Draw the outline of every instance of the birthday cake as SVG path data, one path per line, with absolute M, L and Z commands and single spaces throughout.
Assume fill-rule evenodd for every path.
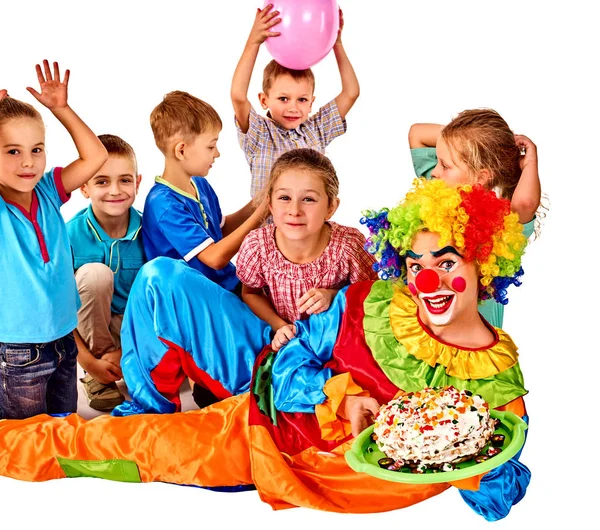
M 406 466 L 421 470 L 428 468 L 439 469 L 446 471 L 453 469 L 453 465 L 466 460 L 478 454 L 493 436 L 496 422 L 490 415 L 488 403 L 480 396 L 465 390 L 459 390 L 452 386 L 441 388 L 426 388 L 420 391 L 406 393 L 382 406 L 376 417 L 373 437 L 379 448 L 386 456 L 388 461 L 380 465 L 389 469 L 397 469 Z

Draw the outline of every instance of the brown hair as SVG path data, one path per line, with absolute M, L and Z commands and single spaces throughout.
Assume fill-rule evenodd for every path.
M 14 119 L 26 118 L 37 119 L 43 126 L 43 121 L 39 112 L 31 105 L 9 97 L 6 97 L 0 101 L 0 128 L 7 122 Z
M 300 148 L 288 151 L 282 154 L 275 162 L 272 167 L 268 181 L 261 194 L 260 200 L 265 196 L 270 199 L 276 182 L 281 175 L 286 171 L 293 169 L 306 170 L 320 177 L 322 181 L 330 204 L 336 199 L 339 193 L 339 181 L 334 167 L 330 160 L 324 155 L 313 149 L 307 148 Z
M 194 137 L 201 134 L 222 128 L 222 122 L 218 114 L 211 105 L 186 92 L 180 91 L 172 91 L 164 96 L 163 101 L 156 106 L 149 117 L 156 144 L 163 153 L 167 150 L 169 140 L 176 135 L 180 135 L 185 138 Z
M 106 149 L 109 155 L 122 157 L 131 159 L 137 167 L 136 157 L 133 149 L 131 145 L 116 135 L 108 134 L 104 134 L 97 136 Z
M 517 185 L 521 174 L 519 163 L 520 157 L 520 151 L 515 141 L 514 134 L 504 119 L 494 109 L 480 109 L 466 110 L 460 113 L 447 125 L 442 129 L 441 136 L 448 146 L 449 150 L 463 162 L 471 173 L 475 174 L 484 169 L 490 172 L 491 180 L 488 187 L 498 189 L 502 197 L 510 200 Z
M 315 78 L 311 69 L 301 70 L 292 70 L 281 65 L 274 60 L 271 60 L 264 69 L 263 77 L 262 90 L 267 95 L 275 80 L 280 77 L 287 74 L 291 76 L 295 80 L 305 80 L 310 83 L 314 93 L 315 85 Z

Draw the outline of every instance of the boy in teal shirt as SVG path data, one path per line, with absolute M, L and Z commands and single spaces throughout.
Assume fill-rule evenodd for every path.
M 141 179 L 137 172 L 136 158 L 132 147 L 120 138 L 112 135 L 98 136 L 110 156 L 105 164 L 89 181 L 80 188 L 83 195 L 91 200 L 90 206 L 77 214 L 66 224 L 73 255 L 76 281 L 82 304 L 78 312 L 78 324 L 75 336 L 78 348 L 78 362 L 87 373 L 81 380 L 90 400 L 90 407 L 102 411 L 109 411 L 125 400 L 114 382 L 122 378 L 121 368 L 120 329 L 129 293 L 134 280 L 145 259 L 141 235 L 141 214 L 132 207 Z

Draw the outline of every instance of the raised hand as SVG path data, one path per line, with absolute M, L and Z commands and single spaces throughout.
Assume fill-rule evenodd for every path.
M 279 11 L 271 11 L 273 4 L 269 4 L 262 9 L 257 9 L 257 13 L 248 40 L 249 43 L 261 45 L 268 37 L 280 36 L 280 32 L 270 31 L 270 28 L 281 22 L 281 18 L 275 18 L 279 15 Z
M 55 110 L 67 107 L 68 91 L 68 84 L 70 73 L 71 72 L 67 69 L 61 82 L 60 77 L 59 66 L 57 62 L 53 62 L 53 73 L 51 72 L 48 60 L 43 60 L 44 73 L 38 63 L 36 66 L 36 71 L 40 87 L 40 93 L 28 86 L 27 89 L 39 102 L 50 110 Z
M 343 13 L 340 7 L 339 10 L 339 28 L 337 38 L 335 44 L 341 44 L 341 39 L 344 23 Z
M 8 96 L 7 90 L 5 89 L 0 89 L 0 101 L 1 101 L 6 97 Z
M 520 149 L 521 153 L 520 161 L 519 161 L 522 172 L 528 164 L 537 164 L 537 148 L 535 144 L 527 137 L 523 135 L 515 135 L 515 141 L 518 148 Z

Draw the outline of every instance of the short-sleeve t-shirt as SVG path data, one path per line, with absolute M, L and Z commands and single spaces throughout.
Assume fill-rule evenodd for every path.
M 74 266 L 75 270 L 88 263 L 102 263 L 110 268 L 114 275 L 114 288 L 111 306 L 111 312 L 117 314 L 124 314 L 127 300 L 134 280 L 145 259 L 141 233 L 141 226 L 142 218 L 139 212 L 132 207 L 129 210 L 129 223 L 127 231 L 124 237 L 117 239 L 110 237 L 99 224 L 91 206 L 77 213 L 67 224 L 67 229 L 73 254 Z
M 437 164 L 436 148 L 431 147 L 417 148 L 411 149 L 411 156 L 416 175 L 419 177 L 430 179 L 431 173 Z M 502 328 L 504 311 L 504 306 L 491 299 L 489 299 L 480 303 L 478 307 L 480 313 L 491 325 Z M 528 238 L 535 232 L 535 218 L 523 225 L 523 234 Z
M 21 206 L 0 197 L 0 240 L 2 247 L 0 254 L 0 269 L 2 275 L 0 289 L 0 343 L 44 343 L 56 340 L 73 331 L 77 326 L 77 312 L 80 302 L 73 273 L 72 257 L 65 223 L 59 209 L 69 198 L 64 189 L 61 176 L 62 168 L 54 168 L 44 174 L 33 190 L 31 207 L 29 213 Z
M 308 263 L 298 264 L 288 261 L 278 248 L 275 239 L 275 226 L 271 224 L 250 232 L 243 241 L 237 260 L 237 274 L 243 284 L 256 289 L 267 288 L 267 292 L 278 315 L 289 323 L 309 317 L 304 313 L 299 313 L 297 300 L 311 288 L 339 289 L 352 283 L 377 278 L 377 274 L 373 271 L 374 257 L 364 249 L 365 238 L 359 230 L 330 222 L 331 232 L 329 243 L 321 255 L 315 260 Z
M 224 222 L 217 196 L 208 182 L 203 177 L 192 177 L 192 182 L 197 192 L 197 198 L 177 188 L 158 176 L 156 182 L 147 196 L 144 208 L 142 223 L 142 231 L 144 248 L 148 261 L 161 255 L 177 259 L 183 259 L 191 266 L 227 290 L 233 291 L 239 282 L 236 276 L 235 267 L 230 261 L 223 269 L 217 270 L 206 265 L 196 257 L 199 253 L 211 244 L 219 241 L 223 238 L 221 228 Z
M 238 139 L 240 146 L 243 150 L 251 171 L 251 194 L 253 198 L 262 190 L 268 179 L 273 164 L 282 153 L 298 148 L 311 148 L 324 154 L 326 148 L 333 139 L 345 133 L 347 128 L 346 120 L 341 117 L 336 102 L 332 100 L 295 129 L 287 129 L 268 117 L 261 116 L 251 106 L 249 117 L 249 127 L 246 133 L 242 132 L 236 119 L 235 123 L 238 133 Z

